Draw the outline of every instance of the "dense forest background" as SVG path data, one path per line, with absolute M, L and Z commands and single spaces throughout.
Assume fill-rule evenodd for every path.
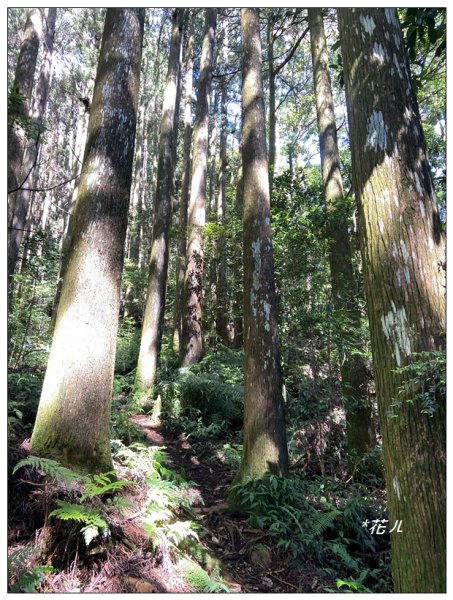
M 8 590 L 14 592 L 325 592 L 440 592 L 446 589 L 445 453 L 446 10 L 442 8 L 366 9 L 234 8 L 186 9 L 8 8 Z

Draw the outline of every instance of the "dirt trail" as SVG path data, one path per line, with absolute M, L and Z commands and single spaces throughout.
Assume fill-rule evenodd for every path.
M 224 567 L 225 579 L 234 591 L 246 593 L 267 592 L 322 592 L 322 584 L 315 571 L 307 580 L 307 573 L 302 574 L 291 566 L 291 558 L 275 548 L 269 536 L 261 530 L 249 527 L 246 519 L 229 511 L 225 499 L 227 490 L 235 474 L 229 468 L 219 462 L 213 465 L 194 455 L 187 440 L 183 439 L 174 439 L 171 434 L 163 430 L 159 422 L 153 422 L 149 416 L 137 415 L 131 419 L 142 429 L 149 444 L 163 447 L 170 459 L 172 469 L 195 483 L 199 492 L 199 500 L 191 507 L 195 517 L 202 517 L 201 523 L 203 528 L 200 538 L 203 546 L 220 560 Z

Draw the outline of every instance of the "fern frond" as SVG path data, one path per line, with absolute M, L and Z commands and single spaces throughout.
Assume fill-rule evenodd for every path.
M 118 480 L 112 481 L 111 476 L 114 475 L 114 471 L 91 476 L 91 479 L 86 481 L 84 493 L 81 498 L 81 503 L 88 498 L 91 498 L 122 489 L 130 485 L 136 485 L 132 482 L 127 480 Z
M 342 513 L 338 510 L 334 508 L 327 512 L 323 512 L 317 511 L 312 520 L 311 527 L 315 535 L 319 535 L 325 531 L 333 522 L 337 516 Z
M 337 556 L 338 556 L 345 566 L 355 571 L 359 570 L 359 566 L 356 560 L 351 556 L 347 550 L 346 546 L 340 543 L 336 542 L 331 542 L 333 543 L 328 544 L 329 549 Z
M 101 529 L 108 529 L 108 525 L 106 521 L 102 516 L 100 511 L 91 507 L 87 506 L 70 503 L 57 499 L 56 502 L 59 507 L 51 512 L 49 516 L 54 516 L 64 521 L 71 520 L 82 523 L 88 526 L 92 526 Z
M 58 483 L 62 483 L 69 492 L 75 482 L 84 480 L 83 476 L 75 471 L 63 466 L 58 462 L 54 460 L 30 455 L 26 458 L 19 461 L 15 466 L 13 470 L 13 474 L 22 467 L 29 466 L 38 471 L 42 471 L 47 476 Z

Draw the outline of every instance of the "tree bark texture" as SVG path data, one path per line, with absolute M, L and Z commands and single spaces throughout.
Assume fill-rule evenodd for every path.
M 350 330 L 360 330 L 360 312 L 355 297 L 356 286 L 352 261 L 352 253 L 348 228 L 347 207 L 344 196 L 340 165 L 332 89 L 328 63 L 328 56 L 321 8 L 309 8 L 308 12 L 316 105 L 324 192 L 327 210 L 327 231 L 329 243 L 329 258 L 333 301 L 333 305 L 338 314 L 349 321 Z M 342 389 L 346 413 L 348 453 L 360 456 L 372 450 L 376 442 L 372 420 L 372 413 L 368 393 L 368 381 L 366 365 L 361 355 L 348 353 L 341 367 Z
M 172 346 L 175 354 L 179 356 L 181 338 L 184 284 L 186 261 L 187 231 L 187 221 L 190 190 L 192 134 L 192 103 L 193 81 L 193 44 L 194 40 L 193 31 L 190 31 L 188 38 L 185 71 L 185 101 L 184 122 L 183 165 L 179 209 L 178 236 L 178 243 L 176 267 L 176 274 L 175 295 L 173 315 L 173 329 Z
M 37 138 L 28 140 L 23 156 L 20 183 L 25 186 L 16 192 L 15 196 L 14 213 L 12 217 L 8 249 L 8 276 L 10 281 L 16 268 L 20 244 L 23 238 L 27 223 L 27 216 L 33 193 L 27 188 L 35 188 L 37 169 L 36 164 L 38 156 L 40 133 Z M 51 78 L 53 49 L 57 8 L 49 8 L 47 19 L 47 28 L 44 43 L 45 47 L 36 89 L 31 117 L 33 127 L 39 128 L 43 122 Z
M 155 382 L 162 335 L 169 254 L 169 234 L 172 212 L 172 198 L 174 163 L 173 147 L 176 142 L 175 115 L 177 96 L 178 80 L 180 73 L 180 52 L 184 9 L 174 9 L 171 43 L 161 122 L 158 168 L 155 199 L 153 233 L 150 264 L 147 295 L 143 320 L 142 333 L 136 375 L 136 387 L 143 392 L 148 392 Z
M 13 217 L 15 213 L 16 197 L 16 191 L 22 182 L 21 178 L 23 158 L 27 142 L 27 135 L 23 123 L 29 116 L 31 96 L 42 29 L 42 15 L 43 9 L 37 8 L 32 8 L 28 11 L 12 89 L 19 95 L 17 104 L 11 107 L 8 116 L 8 174 L 7 178 L 8 192 L 8 226 L 12 226 Z M 10 240 L 12 228 L 9 232 L 8 257 L 8 268 L 9 284 L 17 259 L 17 253 L 12 252 L 16 245 Z
M 105 472 L 112 469 L 110 446 L 110 419 L 112 386 L 120 299 L 120 289 L 132 172 L 144 17 L 145 9 L 107 9 L 88 129 L 88 135 L 74 218 L 73 230 L 68 251 L 68 262 L 63 283 L 49 359 L 31 443 L 33 454 L 54 458 L 82 472 Z
M 359 232 L 365 279 L 378 404 L 383 441 L 390 524 L 401 518 L 404 533 L 391 533 L 393 577 L 396 592 L 443 592 L 446 588 L 446 577 L 445 398 L 438 398 L 434 415 L 424 413 L 416 396 L 417 390 L 399 392 L 405 376 L 397 370 L 417 359 L 417 353 L 445 349 L 444 242 L 416 99 L 411 84 L 401 28 L 394 8 L 370 9 L 339 9 L 338 14 L 344 67 L 352 156 L 353 183 L 359 206 Z
M 186 366 L 200 360 L 202 353 L 202 317 L 203 265 L 203 231 L 205 223 L 206 189 L 209 122 L 209 102 L 212 71 L 214 42 L 217 14 L 216 9 L 208 8 L 206 12 L 206 18 L 199 77 L 197 88 L 196 116 L 193 135 L 193 154 L 191 180 L 191 189 L 188 213 L 188 235 L 186 257 L 186 268 L 184 290 L 184 309 L 180 358 L 181 365 Z
M 241 8 L 241 28 L 243 59 L 242 118 L 242 153 L 244 196 L 243 236 L 244 288 L 244 445 L 241 466 L 236 481 L 262 478 L 267 472 L 284 477 L 288 469 L 288 460 L 282 390 L 282 378 L 278 336 L 270 212 L 270 201 L 262 76 L 261 42 L 259 20 L 259 8 Z

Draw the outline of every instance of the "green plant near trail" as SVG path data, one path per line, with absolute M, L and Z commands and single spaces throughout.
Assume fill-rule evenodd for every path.
M 198 540 L 198 525 L 191 519 L 184 518 L 183 509 L 190 509 L 194 499 L 193 491 L 195 484 L 185 480 L 183 476 L 173 471 L 169 466 L 168 457 L 162 447 L 156 447 L 148 446 L 142 443 L 135 443 L 127 447 L 118 440 L 113 443 L 113 455 L 118 462 L 129 468 L 133 480 L 147 484 L 147 494 L 145 506 L 142 510 L 142 525 L 149 536 L 154 550 L 159 546 L 177 553 L 180 546 L 189 539 Z
M 84 478 L 82 475 L 62 465 L 58 462 L 54 460 L 31 455 L 19 461 L 13 468 L 13 474 L 15 474 L 19 469 L 27 466 L 37 471 L 41 472 L 56 483 L 62 485 L 66 491 L 70 491 L 76 482 L 83 482 Z
M 37 592 L 39 587 L 43 581 L 45 574 L 55 572 L 55 569 L 49 565 L 33 565 L 32 563 L 38 551 L 36 548 L 25 547 L 14 551 L 9 554 L 7 560 L 8 582 L 8 592 L 13 593 L 33 593 Z
M 155 393 L 160 394 L 162 401 L 162 419 L 166 425 L 171 423 L 194 410 L 198 411 L 205 424 L 209 424 L 215 421 L 225 421 L 229 424 L 238 424 L 242 421 L 243 404 L 242 365 L 243 357 L 242 353 L 224 348 L 218 353 L 208 352 L 204 358 L 198 363 L 181 369 L 169 370 L 162 369 L 162 376 Z
M 221 592 L 228 593 L 232 591 L 223 580 L 219 572 L 214 572 L 210 575 L 196 563 L 189 559 L 182 559 L 179 564 L 185 582 L 192 586 L 196 591 L 206 593 L 217 593 Z
M 350 487 L 345 497 L 345 490 L 334 484 L 328 485 L 320 480 L 310 481 L 294 478 L 279 478 L 273 475 L 269 475 L 260 480 L 233 486 L 230 491 L 230 503 L 248 514 L 250 525 L 266 530 L 277 542 L 277 547 L 291 553 L 296 564 L 314 563 L 333 579 L 348 577 L 364 572 L 363 578 L 369 585 L 373 584 L 380 591 L 389 591 L 390 577 L 388 566 L 384 562 L 373 565 L 371 560 L 364 560 L 364 556 L 375 557 L 379 553 L 381 541 L 377 541 L 362 524 L 379 507 L 368 498 L 352 492 Z M 363 492 L 366 488 L 362 487 L 352 491 Z
M 365 580 L 368 575 L 368 570 L 363 570 L 360 574 L 356 579 L 347 580 L 339 579 L 336 580 L 337 590 L 330 588 L 325 588 L 324 591 L 334 593 L 338 590 L 340 590 L 345 593 L 372 593 L 372 590 L 364 586 L 362 582 Z
M 44 374 L 40 371 L 36 370 L 27 370 L 23 368 L 19 371 L 12 371 L 7 374 L 8 394 L 8 434 L 11 439 L 18 438 L 26 432 L 28 433 L 23 437 L 29 437 L 36 414 L 40 396 Z
M 133 374 L 116 375 L 113 384 L 113 392 L 111 416 L 111 431 L 113 439 L 118 439 L 125 443 L 130 444 L 134 442 L 143 440 L 143 432 L 135 423 L 131 421 L 131 417 L 144 411 L 143 410 L 136 398 L 131 393 L 133 382 Z
M 50 512 L 48 516 L 57 518 L 62 521 L 69 521 L 81 526 L 79 531 L 82 535 L 87 547 L 97 538 L 105 539 L 110 533 L 107 515 L 109 509 L 116 509 L 120 510 L 125 507 L 123 502 L 116 503 L 111 500 L 108 504 L 101 501 L 107 495 L 111 495 L 133 484 L 129 481 L 116 479 L 115 472 L 111 472 L 87 476 L 83 476 L 76 472 L 63 466 L 55 460 L 33 456 L 29 456 L 16 464 L 13 470 L 13 474 L 19 469 L 27 466 L 42 473 L 67 492 L 72 492 L 76 484 L 82 493 L 77 503 L 71 502 L 57 498 L 55 501 L 57 508 Z M 95 501 L 97 505 L 93 505 Z
M 123 318 L 120 323 L 117 340 L 117 345 L 115 361 L 115 373 L 124 375 L 132 371 L 136 365 L 139 353 L 140 339 L 141 332 L 134 320 L 130 318 Z

